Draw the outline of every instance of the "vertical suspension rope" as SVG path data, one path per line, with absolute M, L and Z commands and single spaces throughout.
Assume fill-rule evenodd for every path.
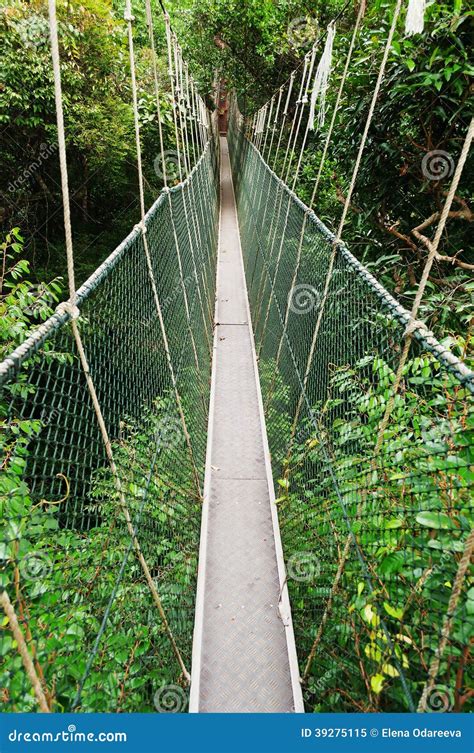
M 68 267 L 70 300 L 61 306 L 71 315 L 71 325 L 88 389 L 92 402 L 117 492 L 120 500 L 120 506 L 124 514 L 128 531 L 154 601 L 184 677 L 189 681 L 189 676 L 168 622 L 158 593 L 135 532 L 127 505 L 113 454 L 110 440 L 93 381 L 77 323 L 79 313 L 76 306 L 76 295 L 74 279 L 74 260 L 69 203 L 69 194 L 63 112 L 58 33 L 55 0 L 49 0 L 49 15 L 54 82 L 60 159 L 61 181 L 63 193 L 63 207 Z M 128 1 L 129 24 L 131 25 L 131 13 Z M 141 205 L 144 209 L 144 201 L 141 196 Z
M 24 668 L 29 679 L 40 710 L 42 713 L 50 713 L 51 711 L 28 649 L 23 633 L 20 627 L 16 613 L 14 608 L 5 589 L 0 592 L 0 602 L 4 611 L 10 629 L 16 642 L 18 651 L 21 657 Z
M 350 183 L 336 235 L 333 243 L 320 306 L 305 370 L 303 381 L 304 390 L 306 388 L 310 373 L 318 336 L 324 312 L 336 257 L 359 171 L 368 136 L 385 71 L 396 27 L 402 4 L 402 0 L 397 0 L 388 36 L 385 45 L 383 55 L 365 125 L 353 170 Z M 303 393 L 299 399 L 292 426 L 288 454 L 290 456 L 297 425 L 303 403 Z
M 285 124 L 287 118 L 292 91 L 296 74 L 296 71 L 293 71 L 290 76 L 290 78 L 286 100 L 281 122 L 279 134 L 275 155 L 272 166 L 272 169 L 275 173 L 275 169 L 282 138 Z
M 125 19 L 127 23 L 131 79 L 132 99 L 134 118 L 137 163 L 138 175 L 139 196 L 141 215 L 140 227 L 142 235 L 143 246 L 156 309 L 159 321 L 167 362 L 176 402 L 189 454 L 198 496 L 202 498 L 198 471 L 195 462 L 190 436 L 188 431 L 180 394 L 178 388 L 165 325 L 163 317 L 149 249 L 145 221 L 145 206 L 144 185 L 142 165 L 140 131 L 138 105 L 133 36 L 133 24 L 134 18 L 132 14 L 130 0 L 126 0 L 125 9 Z
M 292 425 L 289 445 L 287 455 L 287 466 L 288 468 L 297 426 L 303 403 L 304 395 L 309 377 L 320 327 L 327 297 L 337 252 L 359 170 L 376 104 L 385 72 L 389 54 L 402 4 L 401 0 L 397 0 L 391 25 L 387 39 L 366 122 L 353 171 L 349 190 L 346 199 L 335 239 L 333 243 L 320 307 L 313 335 L 303 380 L 302 391 L 300 396 Z M 336 574 L 317 634 L 311 648 L 304 671 L 303 680 L 307 679 L 333 603 L 334 597 L 338 589 L 352 541 L 352 534 L 349 533 L 346 541 Z
M 167 46 L 168 64 L 168 68 L 173 106 L 173 116 L 178 159 L 178 163 L 180 166 L 181 158 L 181 153 L 179 145 L 179 134 L 177 109 L 179 111 L 179 104 L 177 100 L 177 94 L 174 80 L 175 76 L 175 72 L 173 68 L 173 58 L 177 67 L 174 42 L 174 32 L 172 32 L 169 16 L 166 12 L 164 14 Z M 208 300 L 207 302 L 208 310 L 207 317 L 205 310 L 199 280 L 194 249 L 195 245 L 192 239 L 188 207 L 186 196 L 183 190 L 183 206 L 185 217 L 185 221 L 191 252 L 191 256 L 195 281 L 200 309 L 203 322 L 203 326 L 209 352 L 211 355 L 211 346 L 208 329 L 208 320 L 211 321 L 212 314 L 208 291 L 206 291 Z M 198 232 L 193 214 L 193 228 L 198 248 L 200 245 L 200 240 L 198 237 Z M 183 139 L 183 134 L 181 114 L 180 115 L 181 138 Z M 183 179 L 182 170 L 179 166 L 179 170 L 180 182 Z
M 301 127 L 305 107 L 309 99 L 309 92 L 316 53 L 316 45 L 313 45 L 312 51 L 310 56 L 306 81 L 304 71 L 299 97 L 300 111 L 297 125 L 285 175 L 283 179 L 285 183 L 288 181 L 291 167 Z M 291 206 L 291 196 L 288 196 L 288 201 L 283 229 L 281 236 L 280 244 L 275 267 L 275 281 L 278 274 L 286 236 Z M 308 120 L 302 145 L 301 145 L 299 157 L 293 181 L 293 187 L 295 186 L 298 178 L 302 162 L 302 157 L 309 129 L 309 120 Z M 258 349 L 258 355 L 260 355 L 264 340 L 270 312 L 271 304 L 271 298 L 269 297 Z M 277 226 L 275 226 L 274 234 L 272 238 L 269 256 L 272 259 L 274 245 L 276 238 Z M 281 187 L 280 199 L 277 214 L 280 212 L 283 202 L 283 187 Z M 256 326 L 260 317 L 260 312 L 257 313 Z M 295 112 L 294 123 L 298 115 Z M 289 146 L 291 145 L 291 135 L 290 137 Z
M 274 140 L 274 136 L 276 131 L 281 104 L 284 87 L 280 87 L 278 96 L 277 107 L 275 113 L 272 129 L 272 133 L 269 146 L 268 153 L 266 157 L 267 161 L 269 160 L 272 150 Z
M 150 0 L 145 0 L 146 15 L 153 65 L 153 76 L 160 145 L 161 165 L 165 189 L 168 189 L 166 162 L 164 150 L 164 145 L 163 132 L 161 120 L 161 109 L 159 97 L 158 74 L 156 60 L 153 19 Z M 166 191 L 167 195 L 172 229 L 178 264 L 180 283 L 182 291 L 189 334 L 193 351 L 197 374 L 201 376 L 201 372 L 197 349 L 191 323 L 188 296 L 184 279 L 181 252 L 175 224 L 174 216 L 170 191 Z
M 472 118 L 464 141 L 462 149 L 445 203 L 441 215 L 433 241 L 429 243 L 429 252 L 415 297 L 410 315 L 410 320 L 406 328 L 404 345 L 398 366 L 391 395 L 387 403 L 386 409 L 378 431 L 375 453 L 379 454 L 385 431 L 394 406 L 395 399 L 402 380 L 403 371 L 408 355 L 413 336 L 414 330 L 418 328 L 426 328 L 422 322 L 417 321 L 417 316 L 432 266 L 437 254 L 438 247 L 447 222 L 451 208 L 469 152 L 474 135 L 474 118 Z
M 279 341 L 272 380 L 265 403 L 266 407 L 270 404 L 279 364 L 291 308 L 291 292 L 294 288 L 298 276 L 304 239 L 309 215 L 314 205 L 315 200 L 319 184 L 332 136 L 343 93 L 356 40 L 362 19 L 364 15 L 366 6 L 365 0 L 361 0 L 349 48 L 330 123 L 326 137 L 320 161 L 316 180 L 308 206 L 308 210 L 304 215 L 297 253 L 295 265 L 286 308 L 283 330 Z
M 263 144 L 262 149 L 262 154 L 264 154 L 266 149 L 267 142 L 269 133 L 271 129 L 271 122 L 275 99 L 275 95 L 273 95 L 270 101 L 268 117 L 265 131 L 265 135 Z
M 360 25 L 366 9 L 366 0 L 361 0 L 358 13 L 347 56 L 343 73 L 337 95 L 328 131 L 326 137 L 320 162 L 315 184 L 309 204 L 310 209 L 313 207 L 326 158 L 333 132 L 337 115 L 339 110 L 343 92 L 348 74 L 349 68 L 351 62 L 356 39 L 359 31 Z

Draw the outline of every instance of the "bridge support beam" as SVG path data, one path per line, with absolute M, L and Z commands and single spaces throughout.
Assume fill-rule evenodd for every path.
M 270 461 L 242 258 L 227 142 L 221 137 L 221 207 L 216 310 L 211 399 L 193 652 L 190 712 L 303 712 L 303 705 L 275 501 Z

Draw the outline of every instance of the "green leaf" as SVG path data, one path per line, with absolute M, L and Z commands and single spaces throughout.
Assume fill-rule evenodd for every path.
M 403 617 L 404 611 L 402 608 L 398 608 L 391 606 L 388 602 L 384 601 L 383 605 L 386 612 L 392 617 L 400 621 Z
M 382 691 L 384 683 L 384 675 L 379 673 L 372 676 L 370 681 L 371 687 L 374 693 L 378 694 Z
M 388 530 L 393 529 L 395 529 L 403 527 L 404 523 L 404 519 L 402 518 L 391 518 L 384 523 L 384 528 Z
M 447 514 L 440 512 L 433 512 L 427 511 L 416 514 L 416 521 L 422 526 L 439 530 L 440 529 L 452 529 L 456 528 L 455 524 Z
M 466 610 L 467 614 L 472 615 L 474 614 L 474 587 L 472 587 L 467 591 Z
M 398 677 L 399 673 L 397 669 L 390 664 L 389 663 L 385 663 L 382 667 L 382 671 L 387 675 L 393 678 Z

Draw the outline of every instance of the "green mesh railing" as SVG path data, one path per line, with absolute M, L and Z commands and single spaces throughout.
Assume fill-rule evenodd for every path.
M 12 601 L 49 704 L 54 711 L 137 711 L 162 710 L 161 688 L 180 690 L 180 669 L 141 569 L 128 532 L 69 324 L 69 314 L 56 313 L 1 366 L 3 472 L 0 484 L 2 518 L 5 524 L 1 547 L 2 583 Z M 197 470 L 202 486 L 205 460 L 215 282 L 218 211 L 218 172 L 215 136 L 186 182 L 162 194 L 147 215 L 146 223 L 153 268 L 192 451 L 187 445 L 173 390 L 139 227 L 135 229 L 78 291 L 79 327 L 135 531 L 165 609 L 169 624 L 188 669 L 190 662 L 201 506 L 193 465 Z M 6 620 L 2 623 L 0 690 L 5 709 L 14 711 L 36 710 L 36 700 Z M 181 261 L 179 268 L 173 224 L 176 230 Z
M 328 275 L 334 236 L 273 173 L 243 133 L 243 119 L 234 106 L 229 136 L 246 274 L 274 474 L 296 639 L 308 711 L 348 711 L 467 710 L 471 705 L 468 655 L 474 632 L 474 579 L 468 563 L 474 517 L 472 444 L 474 375 L 427 332 L 417 330 L 379 454 L 375 452 L 376 439 L 395 378 L 409 315 L 341 244 L 335 251 L 334 270 Z M 327 297 L 322 295 L 329 278 Z

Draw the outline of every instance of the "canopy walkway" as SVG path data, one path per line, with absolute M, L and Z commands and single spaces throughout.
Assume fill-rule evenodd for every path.
M 184 165 L 179 184 L 166 187 L 146 215 L 141 184 L 142 220 L 77 292 L 70 275 L 71 297 L 0 365 L 6 451 L 1 490 L 5 529 L 2 553 L 3 659 L 1 687 L 6 708 L 17 711 L 279 711 L 452 710 L 467 666 L 473 627 L 472 437 L 474 374 L 379 284 L 342 241 L 340 231 L 334 235 L 288 186 L 294 153 L 291 131 L 281 180 L 270 166 L 271 142 L 278 140 L 278 109 L 245 120 L 232 100 L 228 139 L 219 139 L 216 114 L 210 118 L 197 94 L 188 92 L 173 113 Z M 183 94 L 183 63 L 168 25 L 171 82 Z M 304 107 L 304 81 L 308 91 L 314 55 L 307 58 L 292 129 Z M 140 137 L 134 89 L 139 176 L 141 181 Z
M 277 519 L 270 461 L 243 268 L 227 144 L 224 138 L 221 143 L 221 210 L 217 280 L 217 302 L 207 469 L 205 486 L 195 640 L 190 709 L 194 711 L 260 712 L 264 711 L 287 712 L 303 709 L 287 590 L 284 586 L 284 565 Z

